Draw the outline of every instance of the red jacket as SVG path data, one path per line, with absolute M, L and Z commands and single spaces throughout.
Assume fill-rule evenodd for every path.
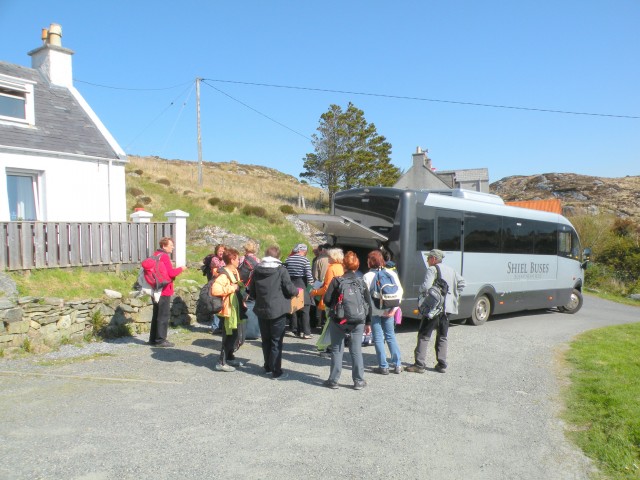
M 172 296 L 174 293 L 174 287 L 173 280 L 183 271 L 183 267 L 173 268 L 171 260 L 168 254 L 164 250 L 160 249 L 153 254 L 156 255 L 160 254 L 160 260 L 165 266 L 168 274 L 172 281 L 164 287 L 162 291 L 161 296 Z

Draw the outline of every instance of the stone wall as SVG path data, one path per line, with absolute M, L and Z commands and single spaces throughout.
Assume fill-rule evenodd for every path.
M 147 296 L 139 297 L 135 291 L 128 296 L 114 295 L 122 298 L 107 298 L 66 301 L 60 298 L 43 297 L 0 298 L 0 349 L 22 346 L 27 339 L 32 344 L 44 343 L 52 347 L 65 340 L 79 340 L 93 332 L 93 321 L 98 311 L 103 320 L 106 335 L 122 330 L 122 325 L 128 325 L 132 333 L 140 333 L 149 331 L 153 308 L 151 298 Z M 196 304 L 200 288 L 195 286 L 176 287 L 172 302 L 170 323 L 174 326 L 189 325 L 196 320 Z

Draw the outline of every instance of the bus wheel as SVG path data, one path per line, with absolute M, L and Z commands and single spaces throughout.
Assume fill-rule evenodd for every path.
M 581 309 L 583 302 L 583 297 L 580 291 L 576 289 L 573 289 L 569 302 L 566 305 L 558 307 L 558 311 L 569 314 L 573 314 L 577 312 Z
M 486 295 L 482 295 L 476 299 L 472 311 L 472 315 L 467 321 L 468 324 L 477 326 L 485 323 L 489 319 L 491 312 L 491 304 L 489 299 Z

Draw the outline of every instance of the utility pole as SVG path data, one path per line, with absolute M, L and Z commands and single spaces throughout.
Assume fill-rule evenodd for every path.
M 203 184 L 202 161 L 202 150 L 201 135 L 200 112 L 200 84 L 201 78 L 197 77 L 196 80 L 196 102 L 197 124 L 197 136 L 198 158 L 198 182 L 200 186 Z

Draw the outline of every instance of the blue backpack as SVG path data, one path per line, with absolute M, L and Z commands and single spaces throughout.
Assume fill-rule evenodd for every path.
M 373 279 L 370 290 L 372 299 L 375 307 L 381 310 L 384 310 L 400 306 L 401 301 L 400 288 L 395 277 L 387 269 L 383 268 L 377 270 Z

